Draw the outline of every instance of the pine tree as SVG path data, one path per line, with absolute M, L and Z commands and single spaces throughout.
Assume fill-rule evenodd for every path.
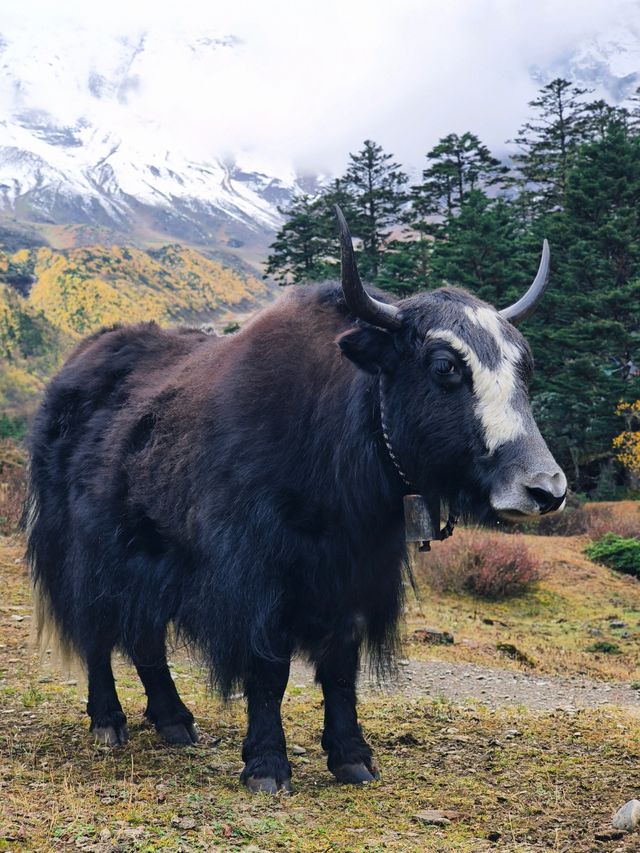
M 513 142 L 518 146 L 519 150 L 512 158 L 516 171 L 516 183 L 527 204 L 522 204 L 522 210 L 537 214 L 563 208 L 566 200 L 566 187 L 568 173 L 579 146 L 585 139 L 585 106 L 581 98 L 588 90 L 580 88 L 563 78 L 556 78 L 541 89 L 538 97 L 528 103 L 537 112 L 536 117 L 522 126 Z
M 359 235 L 363 245 L 361 263 L 363 275 L 372 280 L 378 275 L 385 244 L 393 228 L 399 224 L 403 206 L 406 200 L 406 190 L 407 176 L 393 160 L 393 155 L 383 151 L 382 147 L 371 140 L 365 140 L 363 148 L 356 154 L 350 154 L 350 163 L 344 179 L 343 189 L 352 197 L 355 216 L 351 224 L 354 235 Z
M 481 190 L 473 189 L 465 196 L 458 213 L 448 216 L 445 223 L 446 238 L 435 241 L 431 259 L 431 282 L 436 285 L 447 283 L 465 288 L 491 304 L 500 307 L 516 299 L 522 292 L 531 273 L 526 267 L 515 218 L 509 205 L 502 199 L 492 200 Z
M 451 134 L 441 139 L 435 147 L 426 154 L 430 164 L 423 172 L 421 184 L 412 187 L 411 196 L 411 209 L 414 220 L 423 222 L 434 215 L 450 216 L 459 210 L 469 193 L 477 189 L 486 189 L 501 182 L 507 170 L 497 159 L 492 156 L 488 148 L 472 133 L 466 132 L 461 135 Z
M 551 286 L 537 312 L 527 324 L 527 335 L 536 355 L 537 371 L 532 388 L 540 423 L 561 463 L 573 471 L 573 480 L 592 488 L 602 461 L 610 459 L 610 446 L 618 428 L 614 411 L 619 400 L 638 395 L 638 377 L 626 379 L 612 368 L 612 358 L 637 354 L 640 347 L 640 138 L 632 136 L 623 124 L 612 124 L 601 140 L 584 145 L 574 156 L 574 164 L 567 177 L 565 210 L 548 216 L 536 224 L 551 240 L 553 259 Z
M 270 247 L 271 252 L 267 259 L 265 270 L 265 277 L 272 276 L 281 284 L 296 283 L 323 279 L 336 274 L 336 249 L 335 228 L 330 229 L 324 199 L 303 195 L 294 199 L 288 208 L 279 210 L 287 219 Z

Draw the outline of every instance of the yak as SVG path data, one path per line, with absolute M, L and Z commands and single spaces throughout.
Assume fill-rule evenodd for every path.
M 146 715 L 167 743 L 190 744 L 198 739 L 193 716 L 181 700 L 167 665 L 166 642 L 169 625 L 196 649 L 209 668 L 213 685 L 226 697 L 240 685 L 247 701 L 248 727 L 242 748 L 242 780 L 252 791 L 289 791 L 291 775 L 280 711 L 293 654 L 306 657 L 324 694 L 323 746 L 329 769 L 340 782 L 358 784 L 378 778 L 379 770 L 356 717 L 356 681 L 363 654 L 383 669 L 394 658 L 406 571 L 403 497 L 411 490 L 480 522 L 529 517 L 563 508 L 567 483 L 533 420 L 527 394 L 532 354 L 514 325 L 534 310 L 548 278 L 549 250 L 545 242 L 539 272 L 525 296 L 501 313 L 463 290 L 448 286 L 394 301 L 361 283 L 348 226 L 339 210 L 342 281 L 292 288 L 233 335 L 215 337 L 196 330 L 168 330 L 150 322 L 104 328 L 81 342 L 48 387 L 33 424 L 30 439 L 30 487 L 25 512 L 30 572 L 45 612 L 87 669 L 90 728 L 98 742 L 115 746 L 127 741 L 126 719 L 117 695 L 111 663 L 112 650 L 120 649 L 135 665 L 147 697 Z

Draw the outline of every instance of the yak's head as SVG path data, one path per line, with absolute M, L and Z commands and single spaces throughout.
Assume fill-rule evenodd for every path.
M 533 366 L 530 348 L 514 325 L 531 313 L 542 295 L 548 277 L 549 249 L 545 241 L 539 272 L 526 294 L 514 305 L 500 311 L 457 288 L 444 288 L 408 298 L 393 306 L 379 301 L 364 290 L 357 271 L 350 233 L 344 218 L 338 209 L 342 246 L 342 286 L 348 307 L 363 322 L 338 340 L 343 353 L 361 369 L 380 376 L 380 394 L 384 425 L 397 464 L 415 491 L 439 495 L 461 511 L 481 521 L 502 518 L 515 520 L 563 509 L 568 482 L 553 458 L 533 418 L 528 397 L 528 383 Z

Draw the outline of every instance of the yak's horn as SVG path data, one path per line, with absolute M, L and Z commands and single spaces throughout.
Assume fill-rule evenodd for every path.
M 526 293 L 514 304 L 500 311 L 501 315 L 515 325 L 522 321 L 534 312 L 542 297 L 548 283 L 550 263 L 550 252 L 549 245 L 546 239 L 543 242 L 543 247 L 541 259 L 537 274 L 533 282 Z
M 341 246 L 341 265 L 342 289 L 346 303 L 351 312 L 361 319 L 379 327 L 395 330 L 401 325 L 397 307 L 379 301 L 370 296 L 365 290 L 358 272 L 350 231 L 344 216 L 339 206 L 335 204 L 335 211 L 339 226 Z

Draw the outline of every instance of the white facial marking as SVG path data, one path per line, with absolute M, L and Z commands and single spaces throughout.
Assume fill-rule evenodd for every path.
M 464 341 L 448 329 L 433 329 L 428 332 L 427 337 L 445 340 L 456 350 L 469 366 L 472 375 L 476 400 L 475 411 L 483 426 L 485 435 L 485 444 L 491 454 L 502 444 L 526 433 L 522 417 L 514 408 L 511 401 L 516 384 L 516 367 L 521 355 L 519 348 L 505 338 L 501 328 L 500 318 L 496 311 L 484 306 L 477 307 L 465 306 L 464 310 L 470 321 L 482 328 L 494 338 L 502 357 L 499 366 L 495 369 L 491 369 L 482 364 L 475 351 Z

